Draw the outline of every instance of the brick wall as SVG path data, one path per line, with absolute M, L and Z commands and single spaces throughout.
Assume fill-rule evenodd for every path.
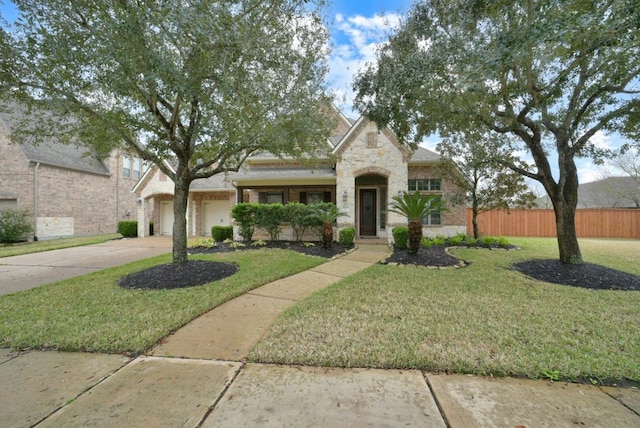
M 82 235 L 112 233 L 117 231 L 117 222 L 121 220 L 136 220 L 136 197 L 130 190 L 137 181 L 122 178 L 121 154 L 115 150 L 105 163 L 111 173 L 110 175 L 98 175 L 40 164 L 37 170 L 37 195 L 38 211 L 36 215 L 41 218 L 38 234 L 40 238 L 55 236 L 60 230 L 65 234 Z M 16 193 L 18 206 L 34 210 L 34 193 L 36 166 L 26 158 L 19 146 L 10 143 L 6 135 L 6 128 L 1 127 L 0 136 L 0 190 Z M 65 225 L 62 229 L 57 227 L 57 223 Z
M 467 209 L 465 205 L 452 205 L 449 201 L 453 195 L 459 191 L 459 187 L 450 181 L 443 177 L 436 167 L 432 165 L 425 165 L 421 166 L 410 166 L 408 172 L 408 179 L 442 179 L 442 192 L 424 192 L 429 193 L 441 194 L 448 210 L 442 213 L 442 226 L 425 226 L 425 232 L 428 236 L 441 234 L 447 236 L 466 231 L 466 211 Z

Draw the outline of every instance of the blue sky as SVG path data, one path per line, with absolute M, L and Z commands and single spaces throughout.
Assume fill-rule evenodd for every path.
M 354 76 L 366 62 L 375 60 L 376 47 L 387 40 L 389 34 L 412 4 L 412 0 L 332 0 L 329 9 L 329 20 L 331 39 L 330 71 L 328 77 L 328 85 L 336 96 L 336 105 L 349 117 L 357 118 L 358 114 L 352 109 L 353 93 L 351 88 Z M 603 178 L 606 169 L 594 165 L 587 159 L 578 159 L 577 163 L 581 184 Z M 619 145 L 619 139 L 598 133 L 592 139 L 598 146 L 613 148 Z M 15 8 L 8 0 L 0 0 L 0 11 L 3 17 L 10 21 L 15 20 Z M 433 136 L 420 144 L 434 151 L 438 140 L 438 136 Z M 605 168 L 615 174 L 615 170 L 609 166 Z

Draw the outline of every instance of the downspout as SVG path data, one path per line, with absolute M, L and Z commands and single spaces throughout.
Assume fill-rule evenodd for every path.
M 38 232 L 37 228 L 38 210 L 38 171 L 40 164 L 39 162 L 36 162 L 34 169 L 34 185 L 33 183 L 34 189 L 34 241 L 38 241 L 37 232 Z

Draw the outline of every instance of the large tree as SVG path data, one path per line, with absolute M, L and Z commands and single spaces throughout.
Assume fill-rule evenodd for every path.
M 533 160 L 533 165 L 528 169 L 504 160 L 511 169 L 541 183 L 552 201 L 555 212 L 560 260 L 565 263 L 583 263 L 575 228 L 578 179 L 575 158 L 583 156 L 599 157 L 599 152 L 590 139 L 598 132 L 617 132 L 621 134 L 637 135 L 640 115 L 638 76 L 640 72 L 640 8 L 637 0 L 525 0 L 520 2 L 473 0 L 422 0 L 413 6 L 403 24 L 378 53 L 377 63 L 370 65 L 356 78 L 357 108 L 380 125 L 389 125 L 403 141 L 416 140 L 437 131 L 446 139 L 451 135 L 462 132 L 485 132 L 516 136 Z M 557 168 L 551 167 L 557 157 Z
M 153 1 L 119 0 L 14 0 L 21 14 L 11 31 L 11 61 L 3 61 L 3 87 L 22 102 L 66 115 L 69 119 L 53 123 L 44 115 L 30 115 L 27 126 L 13 131 L 15 138 L 40 138 L 52 134 L 66 142 L 88 142 L 103 153 L 119 145 L 158 166 L 174 183 L 173 263 L 187 262 L 186 208 L 190 183 L 195 180 L 238 169 L 246 158 L 256 151 L 267 150 L 278 155 L 299 155 L 314 153 L 326 146 L 329 125 L 319 106 L 327 104 L 324 85 L 327 32 L 320 19 L 324 0 L 159 0 Z M 165 167 L 165 159 L 174 165 L 176 170 Z
M 472 218 L 473 234 L 476 239 L 480 237 L 480 232 L 477 220 L 480 213 L 496 209 L 523 208 L 532 208 L 537 197 L 529 188 L 526 182 L 525 177 L 505 166 L 505 161 L 527 167 L 513 155 L 513 147 L 506 138 L 499 139 L 486 137 L 482 135 L 461 134 L 450 137 L 445 144 L 439 144 L 438 149 L 445 161 L 440 168 L 457 186 L 460 190 L 451 196 L 452 202 L 456 204 L 464 204 L 470 206 L 472 211 Z

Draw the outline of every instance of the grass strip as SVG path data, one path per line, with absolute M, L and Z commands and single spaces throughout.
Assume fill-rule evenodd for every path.
M 290 308 L 278 320 L 267 335 L 250 353 L 249 360 L 257 362 L 343 367 L 404 368 L 486 375 L 582 380 L 605 383 L 626 379 L 640 381 L 640 291 L 597 291 L 538 282 L 509 268 L 514 262 L 536 258 L 557 258 L 557 247 L 553 239 L 527 239 L 513 238 L 513 242 L 524 248 L 518 251 L 475 249 L 455 249 L 452 253 L 472 263 L 469 267 L 452 270 L 435 270 L 422 268 L 376 265 L 329 287 Z M 581 244 L 586 260 L 640 275 L 637 257 L 640 252 L 640 241 L 584 240 Z
M 146 350 L 174 330 L 207 311 L 254 288 L 323 263 L 325 259 L 303 255 L 291 251 L 274 249 L 196 256 L 192 259 L 232 262 L 239 264 L 239 272 L 222 280 L 196 287 L 168 290 L 145 291 L 124 289 L 116 284 L 122 276 L 160 264 L 170 262 L 170 255 L 164 255 L 66 280 L 22 292 L 0 296 L 0 347 L 50 349 L 65 351 L 77 351 L 139 354 Z
M 115 239 L 123 238 L 119 233 L 71 238 L 64 238 L 39 241 L 35 241 L 13 244 L 6 244 L 0 245 L 0 258 L 53 250 L 80 246 L 94 244 L 100 244 Z

